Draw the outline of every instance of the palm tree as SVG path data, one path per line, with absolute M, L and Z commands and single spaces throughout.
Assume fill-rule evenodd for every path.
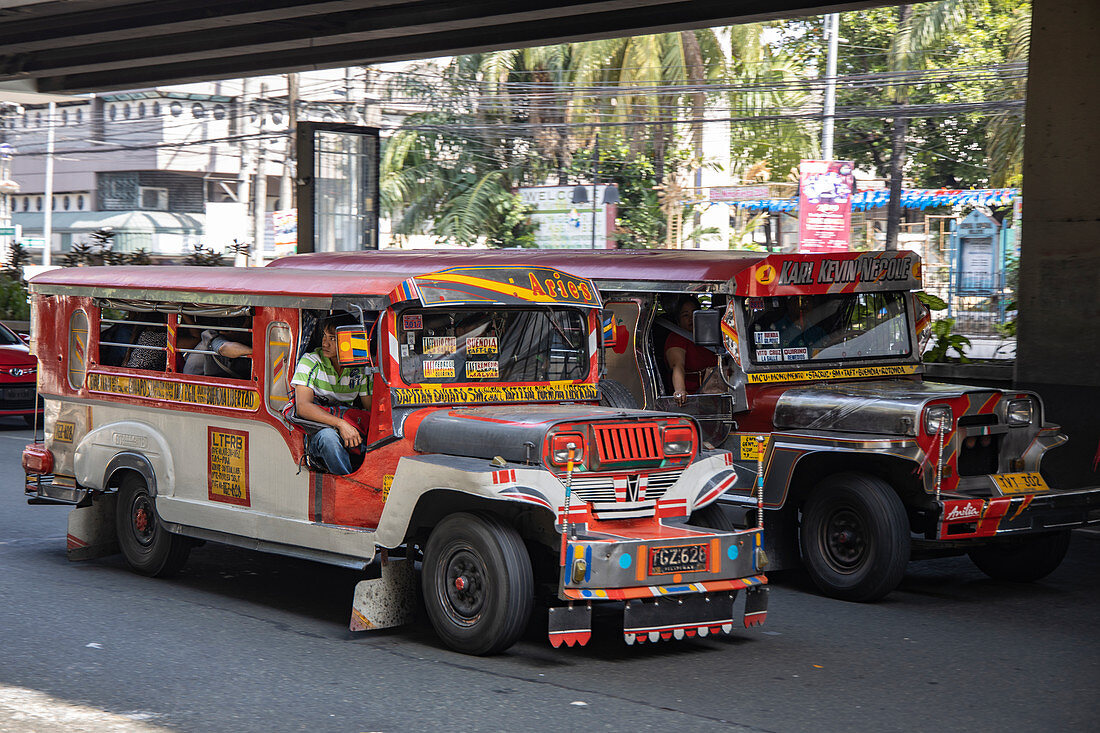
M 1024 133 L 1019 114 L 1014 112 L 1005 112 L 994 116 L 990 119 L 987 132 L 990 166 L 990 185 L 994 187 L 1005 187 L 1018 184 L 1022 171 Z M 1027 62 L 1030 46 L 1031 14 L 1026 8 L 1018 11 L 1008 34 L 1009 45 L 1006 54 L 1006 62 Z M 1022 99 L 1026 91 L 1026 80 L 1020 79 L 1007 82 L 1002 97 Z

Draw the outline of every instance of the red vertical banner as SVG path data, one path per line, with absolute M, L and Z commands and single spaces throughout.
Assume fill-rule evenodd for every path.
M 818 253 L 845 252 L 849 250 L 851 211 L 851 198 L 855 190 L 854 167 L 852 162 L 802 160 L 800 165 L 799 206 L 799 251 L 803 253 Z

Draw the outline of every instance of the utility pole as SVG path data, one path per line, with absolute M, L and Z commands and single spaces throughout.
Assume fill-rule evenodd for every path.
M 297 73 L 287 74 L 288 133 L 286 139 L 283 170 L 280 185 L 280 197 L 279 206 L 282 211 L 294 208 L 293 195 L 294 188 L 293 183 L 296 147 L 296 128 L 297 124 L 299 77 Z
M 251 114 L 249 91 L 250 93 L 250 80 L 246 78 L 243 81 L 241 100 L 242 113 L 242 123 L 241 138 L 239 142 L 240 162 L 237 190 L 237 202 L 244 207 L 245 224 L 248 222 L 248 210 L 251 200 L 251 170 L 252 160 L 250 144 L 247 140 L 247 122 Z M 244 266 L 247 260 L 244 255 L 238 253 L 235 257 L 235 266 Z
M 51 101 L 48 106 L 47 123 L 47 135 L 45 181 L 45 190 L 44 194 L 45 202 L 43 231 L 44 239 L 42 265 L 47 266 L 51 265 L 53 187 L 55 129 L 54 120 L 56 112 L 56 103 Z
M 263 105 L 267 97 L 267 84 L 261 84 L 260 98 L 261 102 L 258 137 L 257 138 L 257 158 L 255 181 L 253 189 L 254 199 L 253 244 L 251 256 L 258 261 L 262 258 L 262 252 L 265 236 L 267 187 L 266 166 L 267 159 L 265 141 L 263 136 L 266 111 Z M 251 264 L 246 260 L 246 265 Z
M 830 13 L 825 16 L 825 32 L 828 41 L 827 64 L 825 83 L 822 136 L 822 159 L 828 161 L 833 160 L 836 82 L 839 27 L 839 13 Z

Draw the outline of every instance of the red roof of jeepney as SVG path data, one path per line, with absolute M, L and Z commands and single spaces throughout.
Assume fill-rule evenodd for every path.
M 550 267 L 598 281 L 726 282 L 734 278 L 736 274 L 760 262 L 768 254 L 748 251 L 666 250 L 485 250 L 464 249 L 410 250 L 389 249 L 374 251 L 299 254 L 277 259 L 264 268 L 313 268 L 329 271 L 371 271 L 379 269 L 404 273 L 408 276 L 460 266 L 483 266 L 513 264 Z
M 122 266 L 118 267 L 94 267 L 62 268 L 41 273 L 31 280 L 31 286 L 66 286 L 81 288 L 195 292 L 297 296 L 368 295 L 386 295 L 410 276 L 406 273 L 381 271 L 373 267 L 371 271 L 332 271 L 257 268 L 174 266 Z

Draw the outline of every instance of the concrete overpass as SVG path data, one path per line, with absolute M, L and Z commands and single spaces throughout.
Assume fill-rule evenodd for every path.
M 187 3 L 139 0 L 0 0 L 0 91 L 74 93 L 370 63 L 792 17 L 899 3 L 886 0 L 829 3 L 815 0 L 277 0 L 191 0 Z M 1034 0 L 1026 116 L 1025 197 L 1016 378 L 1018 386 L 1037 388 L 1048 402 L 1049 414 L 1065 424 L 1072 439 L 1054 468 L 1056 481 L 1100 483 L 1100 310 L 1100 217 L 1095 183 L 1100 172 L 1100 42 L 1100 3 L 1095 0 Z

